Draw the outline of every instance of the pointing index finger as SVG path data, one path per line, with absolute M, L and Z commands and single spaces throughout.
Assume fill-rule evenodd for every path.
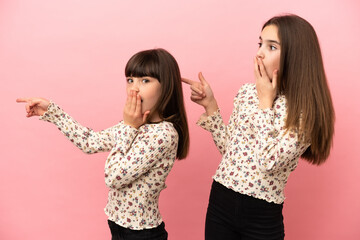
M 186 78 L 181 78 L 181 81 L 185 83 L 190 85 L 194 84 L 194 81 L 191 80 Z
M 200 81 L 202 85 L 206 85 L 207 83 L 207 82 L 204 77 L 202 73 L 203 72 L 199 72 L 198 76 Z
M 31 101 L 27 98 L 17 98 L 16 101 L 16 102 L 20 103 L 23 102 L 27 102 Z

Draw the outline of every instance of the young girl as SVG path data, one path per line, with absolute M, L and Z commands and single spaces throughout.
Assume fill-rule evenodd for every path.
M 181 159 L 185 158 L 188 152 L 189 144 L 189 135 L 186 115 L 184 107 L 180 73 L 178 65 L 173 56 L 163 49 L 155 49 L 140 52 L 131 57 L 126 66 L 125 71 L 127 85 L 126 89 L 128 95 L 123 114 L 123 121 L 116 125 L 100 132 L 96 132 L 79 124 L 53 102 L 40 98 L 25 98 L 17 99 L 17 102 L 26 102 L 27 117 L 37 116 L 41 119 L 55 124 L 65 136 L 84 152 L 91 153 L 110 151 L 105 166 L 105 183 L 109 187 L 108 202 L 105 208 L 113 240 L 122 239 L 167 239 L 167 235 L 158 206 L 159 194 L 166 187 L 165 180 L 171 169 L 176 158 Z
M 259 40 L 259 48 L 254 61 L 254 68 L 256 84 L 246 84 L 241 87 L 234 100 L 234 107 L 228 125 L 224 124 L 211 88 L 200 72 L 199 76 L 200 82 L 184 79 L 184 82 L 191 85 L 192 92 L 191 99 L 205 108 L 206 113 L 201 116 L 198 125 L 211 132 L 215 143 L 222 156 L 222 160 L 213 178 L 214 180 L 211 191 L 206 219 L 205 235 L 206 239 L 284 239 L 284 230 L 282 210 L 284 199 L 284 190 L 289 174 L 297 167 L 299 156 L 316 165 L 323 163 L 329 155 L 334 129 L 334 112 L 331 98 L 324 71 L 319 44 L 315 31 L 307 21 L 295 15 L 286 15 L 272 18 L 264 24 Z

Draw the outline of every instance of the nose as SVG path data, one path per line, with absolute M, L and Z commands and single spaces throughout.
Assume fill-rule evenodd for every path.
M 256 55 L 258 59 L 259 58 L 264 59 L 264 55 L 262 50 L 260 46 L 260 48 L 258 50 Z
M 138 80 L 134 80 L 133 84 L 131 84 L 131 88 L 130 89 L 134 91 L 139 92 L 139 81 Z

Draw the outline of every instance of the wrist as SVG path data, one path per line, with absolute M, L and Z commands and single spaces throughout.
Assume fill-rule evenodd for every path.
M 259 104 L 258 108 L 261 109 L 272 108 L 273 104 L 273 101 L 260 101 Z
M 136 129 L 138 128 L 136 122 L 135 122 L 130 118 L 126 118 L 128 117 L 124 116 L 123 121 L 124 124 L 130 127 L 136 128 Z
M 208 105 L 206 106 L 205 107 L 206 114 L 209 116 L 214 114 L 214 112 L 215 112 L 218 110 L 218 106 L 216 101 L 215 98 L 211 101 L 210 101 Z
M 131 123 L 124 121 L 124 124 L 132 128 L 138 129 L 140 126 L 135 125 Z

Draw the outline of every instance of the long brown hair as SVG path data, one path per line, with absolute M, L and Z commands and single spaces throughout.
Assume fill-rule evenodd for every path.
M 157 109 L 161 119 L 172 123 L 177 131 L 179 136 L 179 140 L 177 152 L 177 159 L 183 159 L 187 156 L 189 148 L 189 133 L 187 119 L 184 105 L 180 71 L 176 60 L 170 53 L 163 49 L 152 49 L 139 52 L 130 58 L 125 68 L 125 73 L 126 77 L 142 77 L 147 76 L 155 78 L 161 83 L 161 93 L 157 103 L 155 104 L 154 109 Z M 151 112 L 147 119 L 151 119 Z
M 264 24 L 263 29 L 269 25 L 275 25 L 278 29 L 278 36 L 280 40 L 281 48 L 280 65 L 278 81 L 278 92 L 285 95 L 288 106 L 286 123 L 285 125 L 287 129 L 295 129 L 308 141 L 310 140 L 311 144 L 309 148 L 305 151 L 302 157 L 310 163 L 318 165 L 324 162 L 329 157 L 334 131 L 334 126 L 335 116 L 331 97 L 324 69 L 321 51 L 317 36 L 311 24 L 302 18 L 292 14 L 290 15 L 276 16 L 269 20 Z

